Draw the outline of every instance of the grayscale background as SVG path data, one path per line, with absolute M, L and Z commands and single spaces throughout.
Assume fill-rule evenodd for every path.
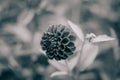
M 120 0 L 0 0 L 0 80 L 65 80 L 65 78 L 60 77 L 50 78 L 49 75 L 53 72 L 57 70 L 49 64 L 47 59 L 40 50 L 40 37 L 44 30 L 45 31 L 50 24 L 63 24 L 67 25 L 67 20 L 70 20 L 81 27 L 83 29 L 84 33 L 84 34 L 92 32 L 96 34 L 97 35 L 106 34 L 108 35 L 116 38 L 116 40 L 110 42 L 104 43 L 99 44 L 100 49 L 99 53 L 96 58 L 94 63 L 92 64 L 88 70 L 81 74 L 80 79 L 81 80 L 120 80 L 120 43 Z

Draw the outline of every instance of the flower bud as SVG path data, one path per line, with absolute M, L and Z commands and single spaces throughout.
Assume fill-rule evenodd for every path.
M 47 57 L 50 59 L 60 60 L 64 60 L 68 58 L 69 56 L 73 54 L 76 49 L 75 43 L 76 37 L 73 33 L 72 35 L 72 30 L 71 30 L 67 27 L 63 25 L 59 24 L 61 25 L 52 25 L 52 26 L 48 28 L 49 29 L 45 32 L 44 33 L 40 42 L 40 44 L 42 48 L 46 53 Z

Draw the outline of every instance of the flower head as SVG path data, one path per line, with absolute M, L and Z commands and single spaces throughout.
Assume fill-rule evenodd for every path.
M 50 27 L 48 29 L 43 35 L 40 43 L 43 50 L 45 51 L 48 58 L 51 59 L 59 60 L 66 59 L 70 56 L 68 55 L 72 55 L 74 52 L 76 48 L 75 45 L 74 40 L 75 42 L 76 38 L 74 34 L 72 34 L 72 32 L 69 28 L 65 26 L 60 24 L 61 25 L 53 25 Z

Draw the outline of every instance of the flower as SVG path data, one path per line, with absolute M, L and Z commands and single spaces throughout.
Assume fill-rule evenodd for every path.
M 46 53 L 47 57 L 50 59 L 60 60 L 64 60 L 68 58 L 69 56 L 73 54 L 76 48 L 75 45 L 74 40 L 75 42 L 76 38 L 74 34 L 72 34 L 72 30 L 71 30 L 66 26 L 59 24 L 61 25 L 53 25 L 50 27 L 48 29 L 43 35 L 40 43 L 42 48 Z
M 86 70 L 94 61 L 99 52 L 99 48 L 98 47 L 100 42 L 111 41 L 115 39 L 111 37 L 104 34 L 105 35 L 99 35 L 97 36 L 93 33 L 87 34 L 85 37 L 83 32 L 81 28 L 81 27 L 78 26 L 70 21 L 68 21 L 70 28 L 67 28 L 67 26 L 61 25 L 53 25 L 50 27 L 49 27 L 48 31 L 44 33 L 42 37 L 41 44 L 43 50 L 47 52 L 46 53 L 49 59 L 49 63 L 57 69 L 60 71 L 53 72 L 50 77 L 60 76 L 65 75 L 69 75 L 75 67 L 76 66 L 80 67 L 79 68 L 78 72 Z M 69 55 L 73 55 L 70 58 L 69 57 L 68 59 Z M 71 34 L 73 32 L 71 32 L 72 30 L 75 35 Z M 68 49 L 70 50 L 66 50 L 66 48 Z M 75 53 L 74 54 L 74 55 L 71 54 Z

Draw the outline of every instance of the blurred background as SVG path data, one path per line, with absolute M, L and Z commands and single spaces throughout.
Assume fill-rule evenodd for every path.
M 117 39 L 115 40 L 110 42 L 102 43 L 99 45 L 100 49 L 98 56 L 96 58 L 95 62 L 89 68 L 89 69 L 84 72 L 80 73 L 80 80 L 120 80 L 120 26 L 120 0 L 0 0 L 0 80 L 65 80 L 65 77 L 58 77 L 50 78 L 49 75 L 53 72 L 57 70 L 49 64 L 46 57 L 44 56 L 42 52 L 40 52 L 40 37 L 42 34 L 50 24 L 63 24 L 68 25 L 66 20 L 70 20 L 72 21 L 83 29 L 84 33 L 84 34 L 92 32 L 98 35 L 106 34 L 115 38 Z M 72 70 L 75 71 L 76 69 Z

